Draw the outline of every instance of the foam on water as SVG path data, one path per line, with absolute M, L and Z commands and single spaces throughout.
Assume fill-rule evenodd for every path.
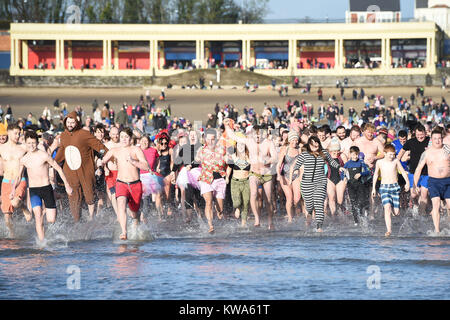
M 212 235 L 208 233 L 209 227 L 205 218 L 194 212 L 193 221 L 187 225 L 184 221 L 180 211 L 174 211 L 173 215 L 160 221 L 155 212 L 145 210 L 146 223 L 142 223 L 135 229 L 130 218 L 128 220 L 128 241 L 136 242 L 143 241 L 151 241 L 155 239 L 198 238 L 211 238 L 261 236 L 283 233 L 298 237 L 320 236 L 325 237 L 347 236 L 374 237 L 384 236 L 385 228 L 384 215 L 378 212 L 374 220 L 362 216 L 358 225 L 354 225 L 352 215 L 338 215 L 334 217 L 325 216 L 323 228 L 323 233 L 317 233 L 314 219 L 308 224 L 304 216 L 297 216 L 291 224 L 286 221 L 283 213 L 277 214 L 274 218 L 275 231 L 268 231 L 266 217 L 262 217 L 261 228 L 253 228 L 253 217 L 251 213 L 247 227 L 241 227 L 240 220 L 229 217 L 222 220 L 213 219 L 215 231 Z M 91 222 L 85 217 L 89 216 L 87 211 L 83 212 L 81 222 L 75 224 L 68 210 L 58 213 L 57 221 L 53 224 L 45 223 L 46 240 L 42 243 L 37 240 L 34 221 L 28 222 L 20 215 L 14 216 L 14 239 L 29 241 L 39 248 L 54 247 L 67 247 L 70 242 L 110 239 L 115 243 L 125 243 L 119 240 L 120 228 L 112 209 L 102 209 Z M 441 217 L 441 231 L 438 235 L 434 232 L 431 216 L 421 216 L 415 213 L 413 208 L 402 213 L 399 217 L 392 216 L 392 237 L 450 237 L 450 219 L 446 216 Z M 0 239 L 11 239 L 5 226 L 3 217 L 0 217 Z

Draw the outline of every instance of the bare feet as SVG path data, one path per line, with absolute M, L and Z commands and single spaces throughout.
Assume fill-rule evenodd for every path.
M 122 233 L 119 237 L 120 240 L 127 240 L 127 234 L 126 233 L 124 234 Z
M 276 230 L 275 229 L 273 224 L 269 224 L 268 229 L 269 230 L 274 231 L 272 230 Z
M 315 230 L 319 233 L 322 233 L 323 232 L 322 228 L 318 228 Z
M 214 234 L 214 230 L 215 231 L 213 226 L 210 226 L 209 231 L 208 229 L 208 233 L 212 234 L 213 232 Z
M 385 233 L 385 237 L 389 237 L 391 235 L 391 231 L 390 233 L 389 231 Z
M 222 212 L 217 212 L 217 218 L 220 220 L 222 220 L 224 216 Z
M 235 218 L 238 219 L 240 218 L 240 209 L 238 208 L 236 208 L 235 213 Z

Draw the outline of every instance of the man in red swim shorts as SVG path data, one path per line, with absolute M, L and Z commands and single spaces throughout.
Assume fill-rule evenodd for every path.
M 105 166 L 105 179 L 107 186 L 107 194 L 112 204 L 114 210 L 117 215 L 117 207 L 116 194 L 115 196 L 116 191 L 117 169 L 117 163 L 113 157 Z M 119 139 L 119 129 L 116 127 L 112 127 L 109 132 L 110 140 L 104 144 L 109 150 L 121 146 Z
M 140 173 L 139 169 L 150 171 L 150 169 L 143 152 L 139 147 L 132 145 L 132 138 L 133 134 L 130 128 L 126 128 L 121 130 L 119 137 L 122 146 L 109 150 L 103 158 L 102 163 L 106 164 L 113 156 L 116 160 L 118 170 L 115 191 L 117 202 L 117 216 L 122 232 L 120 236 L 120 240 L 127 240 L 127 214 L 126 212 L 127 202 L 129 211 L 135 225 L 139 225 L 139 212 L 142 195 L 142 185 L 140 179 Z

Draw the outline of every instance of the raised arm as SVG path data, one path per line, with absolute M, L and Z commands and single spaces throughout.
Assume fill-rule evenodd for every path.
M 239 143 L 247 144 L 248 143 L 248 139 L 237 136 L 233 130 L 229 125 L 229 123 L 228 121 L 224 121 L 224 125 L 226 132 L 227 136 L 231 139 Z

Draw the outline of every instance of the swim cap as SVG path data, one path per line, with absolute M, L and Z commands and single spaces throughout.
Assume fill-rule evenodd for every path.
M 288 142 L 290 142 L 295 139 L 299 140 L 299 134 L 296 132 L 298 131 L 292 130 L 290 132 L 289 130 L 288 137 Z
M 331 151 L 340 151 L 341 149 L 340 144 L 337 138 L 333 138 L 330 143 L 328 147 L 328 150 Z

